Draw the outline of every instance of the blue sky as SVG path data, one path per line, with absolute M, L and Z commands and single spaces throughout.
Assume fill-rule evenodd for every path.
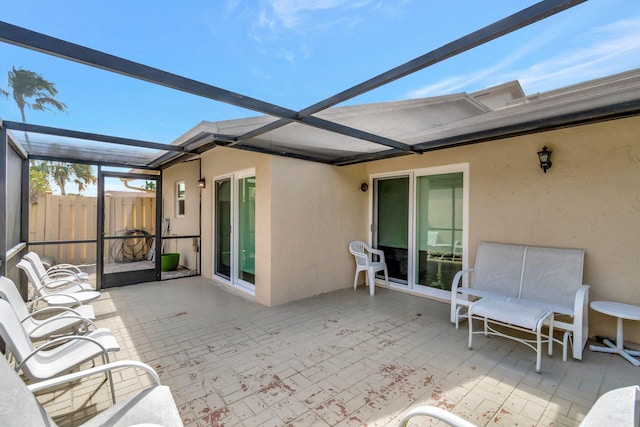
M 508 0 L 262 0 L 102 1 L 70 0 L 62 2 L 23 0 L 0 0 L 0 20 L 292 109 L 300 109 L 419 56 L 535 3 L 534 1 Z M 386 101 L 472 91 L 518 79 L 527 93 L 536 93 L 640 67 L 640 3 L 636 0 L 591 0 L 548 19 L 351 100 L 349 104 Z M 68 105 L 67 113 L 27 112 L 28 123 L 169 143 L 203 120 L 215 121 L 252 116 L 256 113 L 5 44 L 0 42 L 0 77 L 13 66 L 36 71 L 57 85 L 59 99 Z M 0 99 L 0 118 L 19 122 L 19 111 L 11 99 Z M 7 88 L 6 78 L 1 77 L 0 87 Z

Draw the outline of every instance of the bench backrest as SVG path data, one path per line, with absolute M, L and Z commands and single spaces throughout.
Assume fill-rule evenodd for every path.
M 525 246 L 487 242 L 480 242 L 477 251 L 473 279 L 471 285 L 472 288 L 496 293 L 510 297 L 518 297 L 520 292 L 520 285 L 522 274 L 522 268 Z
M 575 300 L 576 293 L 582 284 L 584 249 L 573 249 L 538 247 L 528 246 L 525 255 L 524 269 L 520 297 L 554 305 L 572 308 Z
M 530 246 L 488 242 L 480 242 L 477 252 L 472 288 L 492 292 L 509 297 L 516 297 L 569 308 L 573 308 L 576 293 L 582 284 L 584 250 Z

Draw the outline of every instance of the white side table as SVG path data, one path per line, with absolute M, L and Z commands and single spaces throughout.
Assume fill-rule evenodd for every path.
M 617 318 L 617 325 L 616 342 L 615 346 L 610 340 L 606 339 L 603 341 L 606 347 L 602 346 L 589 345 L 589 349 L 593 351 L 609 353 L 617 353 L 623 357 L 635 366 L 640 366 L 640 361 L 631 356 L 640 356 L 640 352 L 623 348 L 623 319 L 640 321 L 640 307 L 633 305 L 623 303 L 606 301 L 594 301 L 589 305 L 592 309 L 601 313 L 612 316 Z

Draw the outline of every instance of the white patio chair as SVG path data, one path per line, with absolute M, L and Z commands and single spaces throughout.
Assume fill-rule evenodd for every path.
M 143 363 L 135 361 L 118 361 L 70 374 L 65 375 L 27 386 L 4 358 L 0 358 L 0 386 L 3 391 L 6 400 L 0 411 L 0 425 L 7 426 L 26 425 L 36 427 L 47 427 L 56 426 L 55 422 L 51 419 L 34 395 L 38 391 L 72 382 L 82 378 L 106 372 L 126 368 L 135 368 L 145 370 L 151 377 L 155 384 L 139 393 L 121 401 L 100 413 L 82 425 L 83 427 L 102 426 L 120 427 L 138 425 L 161 425 L 167 427 L 176 427 L 183 426 L 181 419 L 168 386 L 161 386 L 159 377 L 151 367 Z
M 17 263 L 17 267 L 24 271 L 29 281 L 32 285 L 37 295 L 45 302 L 50 305 L 57 306 L 73 306 L 80 305 L 98 299 L 101 295 L 99 291 L 87 290 L 75 283 L 65 281 L 66 288 L 56 291 L 59 286 L 45 285 L 39 278 L 30 262 L 23 259 Z
M 30 252 L 22 258 L 31 263 L 36 273 L 42 282 L 53 287 L 63 286 L 68 282 L 76 284 L 86 290 L 93 290 L 93 286 L 89 283 L 85 283 L 88 278 L 88 273 L 80 271 L 78 268 L 70 264 L 59 264 L 47 269 L 38 254 L 34 252 Z
M 60 375 L 78 367 L 82 364 L 97 357 L 102 356 L 104 364 L 109 363 L 109 352 L 118 351 L 120 348 L 110 329 L 98 328 L 85 335 L 74 335 L 55 338 L 36 348 L 8 301 L 0 300 L 0 337 L 5 342 L 6 348 L 16 362 L 16 371 L 22 370 L 26 377 L 35 382 L 46 380 Z M 112 397 L 115 403 L 115 393 L 112 381 L 108 372 Z
M 384 273 L 387 286 L 389 287 L 388 272 L 383 251 L 373 248 L 361 241 L 352 241 L 349 245 L 349 252 L 354 255 L 356 262 L 356 268 L 354 280 L 354 290 L 357 289 L 358 274 L 362 271 L 366 271 L 366 279 L 365 283 L 368 283 L 371 297 L 375 294 L 375 273 L 382 270 Z M 373 260 L 374 255 L 378 257 L 378 261 Z
M 24 303 L 13 281 L 0 275 L 0 298 L 9 302 L 25 330 L 32 340 L 37 340 L 51 337 L 54 334 L 72 330 L 82 330 L 87 333 L 90 327 L 97 328 L 93 321 L 95 318 L 93 307 L 89 305 L 81 305 L 74 309 L 66 307 L 46 307 L 36 311 L 29 313 L 27 304 Z
M 634 385 L 612 390 L 600 396 L 588 412 L 579 427 L 599 427 L 604 426 L 627 427 L 640 427 L 640 386 Z M 415 417 L 421 416 L 434 418 L 454 427 L 475 427 L 477 426 L 452 413 L 440 408 L 432 406 L 418 406 L 405 414 L 399 423 L 399 427 L 406 427 L 411 420 Z
M 452 413 L 440 408 L 432 406 L 419 406 L 409 411 L 401 420 L 399 427 L 406 427 L 412 418 L 420 416 L 434 418 L 443 422 L 450 426 L 457 427 L 477 427 L 477 426 Z

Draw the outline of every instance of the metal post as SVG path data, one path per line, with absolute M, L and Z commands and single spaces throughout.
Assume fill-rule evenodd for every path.
M 8 141 L 6 127 L 0 127 L 0 230 L 4 230 L 0 234 L 0 275 L 6 276 L 7 246 L 7 240 L 5 231 L 7 226 L 7 155 Z

